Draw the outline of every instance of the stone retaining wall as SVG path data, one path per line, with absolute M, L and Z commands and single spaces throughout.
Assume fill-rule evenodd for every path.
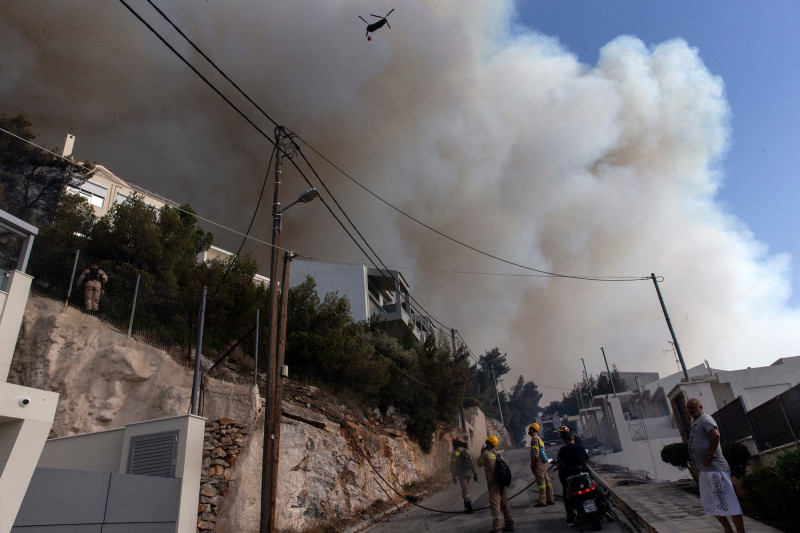
M 198 512 L 198 532 L 215 531 L 219 507 L 225 497 L 230 482 L 232 469 L 235 465 L 248 433 L 247 427 L 232 420 L 223 418 L 206 424 L 203 454 L 201 485 Z

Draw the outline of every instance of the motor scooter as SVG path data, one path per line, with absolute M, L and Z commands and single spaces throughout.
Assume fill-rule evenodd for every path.
M 615 518 L 606 497 L 592 478 L 589 472 L 585 472 L 581 467 L 573 467 L 567 474 L 566 481 L 567 491 L 566 489 L 567 500 L 566 504 L 570 505 L 573 510 L 576 521 L 582 531 L 589 525 L 595 532 L 602 529 L 602 518 L 606 518 L 609 523 Z M 559 466 L 553 462 L 554 467 L 557 471 Z
M 594 531 L 598 531 L 602 529 L 601 516 L 601 505 L 598 500 L 599 492 L 596 484 L 588 472 L 581 471 L 567 476 L 566 480 L 567 484 L 567 495 L 569 503 L 574 511 L 576 520 L 579 525 L 590 525 Z

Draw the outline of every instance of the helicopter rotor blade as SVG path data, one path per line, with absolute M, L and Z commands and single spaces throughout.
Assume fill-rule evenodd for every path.
M 391 29 L 391 27 L 388 22 L 389 21 L 385 21 L 385 22 L 387 26 L 387 27 Z
M 368 21 L 367 21 L 362 17 L 359 15 L 359 17 L 361 20 L 367 24 L 369 24 Z
M 395 9 L 393 7 L 392 11 L 391 9 L 389 13 L 387 13 L 387 14 L 384 18 L 388 17 Z
M 382 17 L 377 15 L 371 14 L 371 16 L 381 19 L 379 18 L 384 18 Z

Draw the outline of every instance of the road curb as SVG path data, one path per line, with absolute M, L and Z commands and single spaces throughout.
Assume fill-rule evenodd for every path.
M 391 507 L 384 511 L 374 516 L 348 528 L 342 531 L 342 533 L 358 533 L 366 530 L 376 523 L 393 514 L 401 512 L 411 504 L 407 501 L 403 501 L 394 503 L 398 507 Z
M 627 519 L 634 525 L 639 527 L 639 530 L 651 533 L 658 533 L 656 529 L 651 525 L 634 509 L 611 487 L 592 469 L 590 468 L 591 473 L 597 484 L 599 485 L 607 492 L 614 503 L 624 514 Z

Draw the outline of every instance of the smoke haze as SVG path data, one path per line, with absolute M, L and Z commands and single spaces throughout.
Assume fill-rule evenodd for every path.
M 507 387 L 521 374 L 537 383 L 549 402 L 580 378 L 582 356 L 594 375 L 604 369 L 600 347 L 622 371 L 678 371 L 667 342 L 670 337 L 649 273 L 665 277 L 661 289 L 688 366 L 708 360 L 712 367 L 730 369 L 763 365 L 796 354 L 800 312 L 789 307 L 791 257 L 773 254 L 715 196 L 724 181 L 723 163 L 731 131 L 723 80 L 708 71 L 697 51 L 680 39 L 649 47 L 633 36 L 620 36 L 602 48 L 597 65 L 582 64 L 555 39 L 517 25 L 512 1 L 312 1 L 162 2 L 157 4 L 268 113 L 381 197 L 440 231 L 487 253 L 542 270 L 576 276 L 635 276 L 644 280 L 603 282 L 545 277 L 490 259 L 422 228 L 373 198 L 306 148 L 304 153 L 387 266 L 398 267 L 411 284 L 412 294 L 434 317 L 459 331 L 477 356 L 497 345 L 513 367 Z M 59 147 L 70 127 L 76 136 L 75 157 L 99 162 L 124 179 L 195 207 L 201 215 L 244 232 L 265 176 L 271 145 L 195 76 L 119 2 L 11 1 L 0 4 L 0 95 L 3 114 L 32 111 L 41 144 Z M 304 255 L 365 263 L 365 259 L 320 203 L 294 207 L 284 218 L 283 244 Z M 142 0 L 130 3 L 271 136 L 274 127 L 233 91 Z M 394 7 L 389 23 L 368 42 L 358 15 L 384 14 Z M 293 200 L 307 186 L 294 170 L 284 171 L 284 200 Z M 269 196 L 263 201 L 254 236 L 269 241 Z M 237 249 L 239 237 L 210 226 L 222 248 Z M 251 248 L 266 271 L 268 249 L 254 244 Z

